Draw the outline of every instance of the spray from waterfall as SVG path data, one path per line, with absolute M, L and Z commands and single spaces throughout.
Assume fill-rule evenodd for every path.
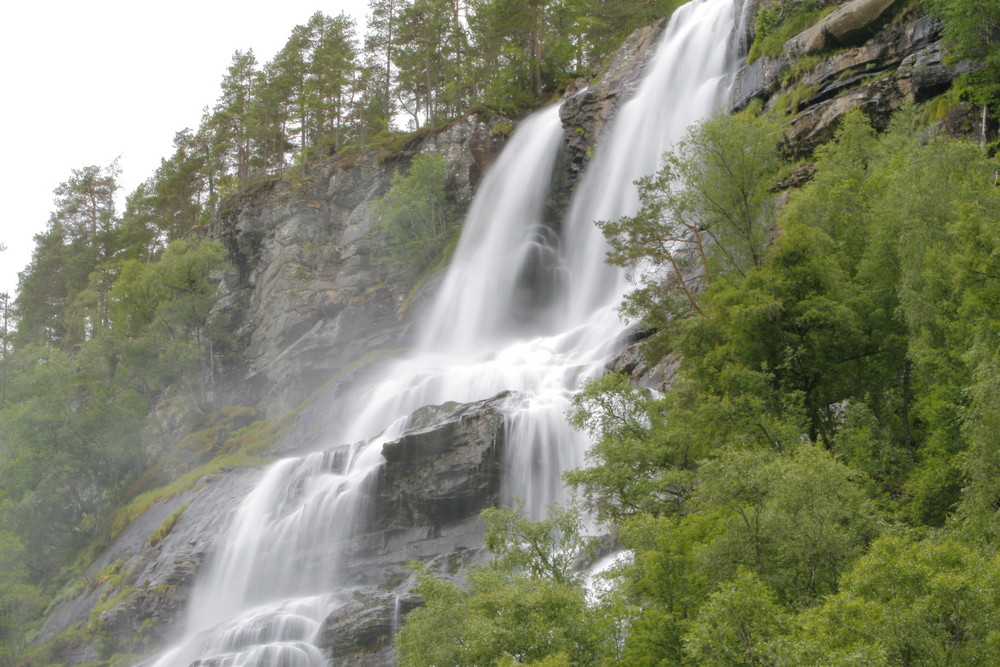
M 370 383 L 347 413 L 357 415 L 333 441 L 356 444 L 274 464 L 236 513 L 191 601 L 186 640 L 159 659 L 155 666 L 200 664 L 225 665 L 278 664 L 304 667 L 327 664 L 315 642 L 323 619 L 347 598 L 349 583 L 339 576 L 343 543 L 358 531 L 372 473 L 382 464 L 381 446 L 403 434 L 410 414 L 422 406 L 450 401 L 473 402 L 513 390 L 506 406 L 508 454 L 503 493 L 522 500 L 531 517 L 540 518 L 547 503 L 563 500 L 562 472 L 582 465 L 587 440 L 567 425 L 564 417 L 573 395 L 586 379 L 597 376 L 617 352 L 624 328 L 615 309 L 628 286 L 619 271 L 603 264 L 607 246 L 592 221 L 635 213 L 638 203 L 632 182 L 657 169 L 660 157 L 691 124 L 715 111 L 724 101 L 734 62 L 728 43 L 735 24 L 733 0 L 697 0 L 676 10 L 635 97 L 622 107 L 580 183 L 558 234 L 542 214 L 563 136 L 557 108 L 544 109 L 522 124 L 486 177 L 470 209 L 461 240 L 412 353 Z

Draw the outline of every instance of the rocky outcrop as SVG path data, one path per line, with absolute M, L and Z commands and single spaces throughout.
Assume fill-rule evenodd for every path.
M 402 592 L 406 588 L 395 588 L 412 577 L 406 563 L 415 559 L 425 561 L 440 572 L 455 573 L 462 567 L 483 557 L 483 528 L 477 520 L 482 509 L 497 505 L 501 499 L 501 476 L 506 439 L 504 409 L 513 396 L 503 394 L 494 398 L 469 404 L 450 403 L 422 408 L 415 413 L 405 434 L 383 446 L 382 454 L 386 461 L 370 481 L 369 505 L 363 509 L 362 531 L 345 545 L 343 577 L 359 586 L 370 586 Z
M 392 645 L 403 617 L 423 602 L 413 595 L 358 594 L 351 601 L 334 611 L 326 620 L 320 632 L 320 644 L 335 664 L 345 667 L 380 667 L 393 663 Z
M 395 442 L 387 443 L 381 450 L 386 463 L 381 470 L 372 524 L 381 528 L 407 528 L 420 525 L 441 526 L 476 515 L 483 509 L 498 504 L 503 463 L 505 417 L 503 409 L 506 394 L 487 401 L 465 405 L 452 403 L 424 408 L 414 415 L 410 432 Z
M 586 166 L 594 146 L 599 142 L 604 129 L 623 101 L 628 99 L 634 92 L 655 52 L 660 37 L 668 22 L 664 19 L 654 25 L 635 31 L 617 50 L 606 69 L 592 81 L 581 79 L 574 83 L 565 94 L 560 114 L 564 126 L 568 157 L 569 183 L 573 182 Z
M 862 43 L 873 34 L 876 27 L 896 0 L 853 0 L 835 10 L 819 22 L 788 41 L 783 49 L 785 55 L 794 58 L 822 52 L 833 48 L 851 46 Z
M 45 642 L 72 628 L 85 628 L 101 640 L 100 650 L 106 654 L 115 651 L 131 652 L 165 642 L 177 629 L 190 594 L 193 579 L 226 521 L 231 510 L 258 482 L 260 471 L 251 467 L 202 478 L 190 489 L 155 504 L 126 526 L 115 539 L 88 568 L 82 590 L 54 607 L 41 628 L 37 642 Z M 85 663 L 97 657 L 96 647 L 75 645 L 73 650 L 93 654 Z
M 229 280 L 217 310 L 230 322 L 236 344 L 229 353 L 223 403 L 258 406 L 270 417 L 282 415 L 331 379 L 358 368 L 359 360 L 371 360 L 404 345 L 411 320 L 399 311 L 412 286 L 393 281 L 387 266 L 372 261 L 372 226 L 377 216 L 375 201 L 387 191 L 393 172 L 405 168 L 412 156 L 422 151 L 442 152 L 449 164 L 449 188 L 456 201 L 467 203 L 505 136 L 495 129 L 512 121 L 501 116 L 482 121 L 475 115 L 461 118 L 441 130 L 413 141 L 407 149 L 386 159 L 373 150 L 366 154 L 342 156 L 257 184 L 227 201 L 212 221 L 210 233 L 224 243 L 236 271 Z
M 811 68 L 793 76 L 794 53 L 800 50 L 800 35 L 786 44 L 785 55 L 778 58 L 761 58 L 741 69 L 734 83 L 734 108 L 741 109 L 755 99 L 763 100 L 766 107 L 786 105 L 782 110 L 791 115 L 786 125 L 786 136 L 793 153 L 804 154 L 832 137 L 840 118 L 849 111 L 859 108 L 868 115 L 876 126 L 884 125 L 891 113 L 908 101 L 923 101 L 946 90 L 956 76 L 968 70 L 968 63 L 947 63 L 940 39 L 940 23 L 932 17 L 922 16 L 890 26 L 863 44 L 834 51 Z M 825 27 L 837 11 L 809 30 Z

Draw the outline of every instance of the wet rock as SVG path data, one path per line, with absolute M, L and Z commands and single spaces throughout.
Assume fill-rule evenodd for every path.
M 564 128 L 568 155 L 568 166 L 571 182 L 583 171 L 594 147 L 599 141 L 605 127 L 622 103 L 633 94 L 655 52 L 660 37 L 666 25 L 666 19 L 653 25 L 640 29 L 631 34 L 612 57 L 607 68 L 591 82 L 581 81 L 570 87 L 564 95 L 560 113 Z
M 505 419 L 503 408 L 509 394 L 502 394 L 495 398 L 470 404 L 451 403 L 423 408 L 414 415 L 411 430 L 399 440 L 385 444 L 382 451 L 387 463 L 381 468 L 372 519 L 373 525 L 382 528 L 408 528 L 422 525 L 437 526 L 478 516 L 481 509 L 498 504 L 505 446 Z
M 405 615 L 422 604 L 420 598 L 410 595 L 389 595 L 377 593 L 358 594 L 349 602 L 331 613 L 324 622 L 320 632 L 319 646 L 329 657 L 333 663 L 342 667 L 375 667 L 394 663 L 392 647 L 397 632 Z
M 362 155 L 331 158 L 291 176 L 263 182 L 228 200 L 211 223 L 210 234 L 223 242 L 237 271 L 228 281 L 217 312 L 229 322 L 235 344 L 220 353 L 225 367 L 220 401 L 230 404 L 259 406 L 270 418 L 284 414 L 331 380 L 367 361 L 404 345 L 412 322 L 410 312 L 400 313 L 411 287 L 394 279 L 388 266 L 372 261 L 372 229 L 377 216 L 376 202 L 387 190 L 394 172 L 406 169 L 414 155 L 430 150 L 444 154 L 449 166 L 448 189 L 458 202 L 468 202 L 493 156 L 501 149 L 505 135 L 494 130 L 505 119 L 468 116 L 417 139 L 401 153 L 387 158 L 374 151 Z
M 740 68 L 735 77 L 733 85 L 732 106 L 734 110 L 742 110 L 755 98 L 764 99 L 770 96 L 779 88 L 782 75 L 788 67 L 790 59 L 782 57 L 777 58 L 761 57 L 753 62 Z

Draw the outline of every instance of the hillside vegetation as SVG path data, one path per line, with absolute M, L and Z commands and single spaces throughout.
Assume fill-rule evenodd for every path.
M 572 420 L 595 437 L 589 468 L 568 475 L 584 510 L 593 511 L 630 555 L 613 569 L 601 595 L 589 597 L 574 565 L 594 549 L 580 534 L 578 509 L 555 508 L 548 522 L 527 522 L 514 511 L 496 510 L 485 516 L 494 565 L 469 573 L 467 589 L 421 571 L 418 591 L 428 603 L 409 615 L 398 639 L 401 664 L 907 664 L 988 664 L 1000 651 L 1000 457 L 995 435 L 1000 431 L 1000 192 L 995 145 L 941 134 L 934 122 L 958 104 L 975 105 L 987 127 L 1000 116 L 1000 14 L 986 0 L 937 0 L 908 10 L 940 14 L 952 55 L 975 65 L 943 98 L 901 111 L 881 133 L 859 112 L 844 117 L 834 140 L 795 164 L 781 137 L 782 107 L 714 118 L 693 129 L 660 170 L 639 183 L 643 206 L 635 216 L 600 223 L 613 248 L 610 260 L 634 271 L 637 288 L 622 309 L 643 326 L 650 365 L 672 354 L 680 365 L 666 395 L 641 390 L 624 374 L 599 378 L 577 397 Z M 230 197 L 275 177 L 293 180 L 315 159 L 386 159 L 420 132 L 432 132 L 461 114 L 528 110 L 560 94 L 574 77 L 591 75 L 632 29 L 668 15 L 676 1 L 373 0 L 364 40 L 348 17 L 314 14 L 268 63 L 239 50 L 202 125 L 177 133 L 174 152 L 116 212 L 117 165 L 81 167 L 57 188 L 53 211 L 12 303 L 4 299 L 0 376 L 0 612 L 0 663 L 46 664 L 46 648 L 28 648 L 48 607 L 88 586 L 82 571 L 127 520 L 202 472 L 265 460 L 282 426 L 248 407 L 220 404 L 214 385 L 239 344 L 216 306 L 217 287 L 231 269 L 224 248 L 207 234 L 208 221 Z M 383 202 L 382 254 L 404 280 L 414 281 L 445 252 L 459 215 L 442 182 L 441 160 L 428 157 L 397 176 Z M 795 0 L 775 0 L 757 29 L 779 35 L 782 23 L 818 8 Z M 777 185 L 803 170 L 812 176 L 797 190 Z M 417 218 L 401 201 L 421 200 Z

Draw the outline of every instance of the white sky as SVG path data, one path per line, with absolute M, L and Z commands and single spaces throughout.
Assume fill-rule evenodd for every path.
M 34 235 L 44 229 L 53 207 L 53 190 L 72 175 L 70 170 L 93 164 L 104 166 L 120 155 L 123 190 L 127 195 L 154 172 L 162 158 L 170 155 L 174 134 L 186 127 L 197 128 L 204 108 L 215 104 L 221 81 L 236 50 L 252 49 L 260 63 L 270 60 L 283 45 L 295 25 L 305 23 L 316 10 L 334 16 L 345 10 L 356 18 L 359 35 L 363 30 L 368 0 L 273 0 L 259 3 L 231 0 L 50 0 L 46 2 L 10 1 L 0 14 L 0 66 L 4 91 L 0 101 L 0 197 L 4 210 L 0 222 L 0 242 L 9 248 L 0 255 L 0 291 L 16 292 L 17 274 L 30 260 Z

